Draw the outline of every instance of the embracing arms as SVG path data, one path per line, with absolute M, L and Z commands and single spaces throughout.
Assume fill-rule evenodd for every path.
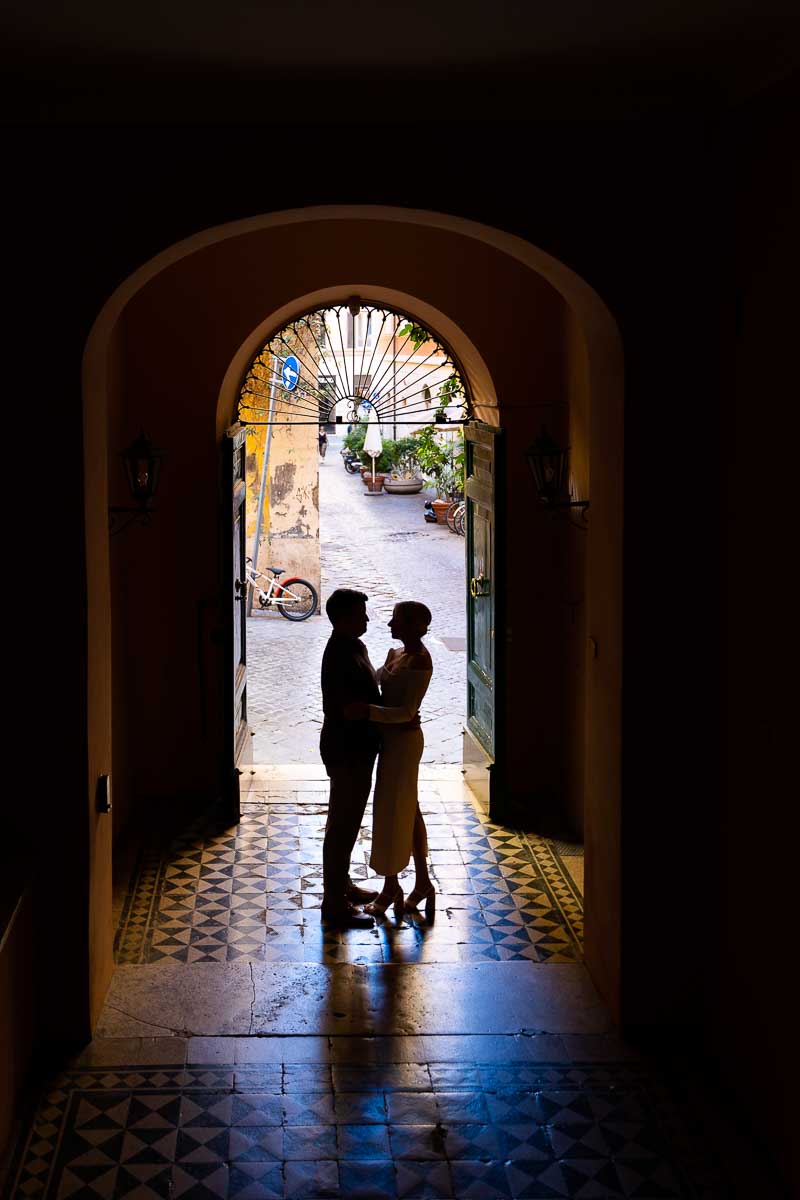
M 420 655 L 409 658 L 405 668 L 394 677 L 392 688 L 393 704 L 389 705 L 373 703 L 367 704 L 354 703 L 346 706 L 344 712 L 345 717 L 352 720 L 367 719 L 374 723 L 400 725 L 408 725 L 412 728 L 419 728 L 419 708 L 426 692 L 431 678 L 431 664 L 428 655 Z M 385 668 L 379 673 L 385 677 Z M 391 659 L 387 658 L 387 666 Z

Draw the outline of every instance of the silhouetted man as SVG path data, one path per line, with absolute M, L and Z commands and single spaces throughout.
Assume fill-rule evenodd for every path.
M 354 886 L 349 876 L 350 860 L 363 818 L 370 791 L 374 764 L 379 747 L 379 730 L 368 721 L 346 721 L 343 715 L 344 706 L 355 700 L 377 705 L 381 700 L 375 672 L 361 637 L 367 630 L 366 594 L 349 589 L 336 589 L 326 602 L 326 612 L 334 628 L 323 655 L 321 677 L 324 717 L 320 740 L 320 753 L 330 780 L 330 796 L 323 850 L 323 900 L 321 914 L 324 921 L 344 927 L 370 927 L 374 921 L 355 906 L 375 900 L 377 893 Z

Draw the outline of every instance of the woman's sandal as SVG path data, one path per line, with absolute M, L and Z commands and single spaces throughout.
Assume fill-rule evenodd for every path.
M 398 885 L 396 892 L 387 898 L 380 896 L 375 900 L 369 903 L 364 906 L 364 911 L 374 916 L 380 917 L 384 917 L 389 907 L 393 908 L 395 918 L 398 922 L 401 921 L 405 910 L 404 898 L 402 888 Z
M 435 917 L 436 897 L 436 893 L 432 881 L 426 889 L 416 888 L 410 893 L 405 903 L 406 912 L 412 912 L 418 909 L 420 903 L 424 898 L 425 904 L 425 916 L 428 921 L 432 921 Z

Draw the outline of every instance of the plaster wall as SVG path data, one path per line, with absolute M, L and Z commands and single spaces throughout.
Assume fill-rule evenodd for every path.
M 85 825 L 80 843 L 69 843 L 55 847 L 56 854 L 69 854 L 74 873 L 73 884 L 66 895 L 57 897 L 65 906 L 60 917 L 87 925 L 85 986 L 88 991 L 88 1004 L 83 1008 L 87 1034 L 98 1019 L 113 968 L 112 891 L 112 812 L 104 811 L 98 803 L 98 781 L 105 776 L 114 779 L 112 738 L 113 654 L 112 628 L 106 616 L 111 605 L 111 582 L 107 503 L 108 489 L 108 409 L 100 414 L 84 412 L 87 631 L 86 685 L 89 728 L 97 735 L 88 739 L 85 769 Z M 119 343 L 116 333 L 100 354 L 85 364 L 87 386 L 111 391 L 119 378 Z
M 322 608 L 319 533 L 319 482 L 317 425 L 274 425 L 269 451 L 258 559 L 259 570 L 270 564 L 286 571 L 285 579 L 296 575 L 309 581 L 316 589 Z M 261 476 L 267 429 L 261 425 L 248 435 L 246 466 L 248 555 L 256 559 L 254 550 Z
M 113 799 L 112 820 L 113 842 L 116 847 L 131 831 L 132 821 L 140 815 L 133 801 L 130 773 L 127 768 L 129 729 L 124 715 L 127 711 L 129 650 L 128 645 L 129 613 L 128 602 L 132 549 L 128 544 L 147 534 L 145 530 L 135 524 L 109 536 L 109 559 L 112 617 L 110 634 L 112 651 L 111 694 L 111 726 L 104 729 L 104 736 L 110 736 L 109 754 L 112 758 L 112 783 Z M 106 371 L 110 393 L 117 394 L 124 387 L 125 351 L 121 325 L 116 325 L 108 342 L 106 357 Z M 132 503 L 119 455 L 106 453 L 108 468 L 109 505 L 125 507 Z M 139 429 L 131 432 L 129 440 L 119 443 L 122 450 L 138 433 Z
M 256 529 L 262 468 L 269 427 L 262 425 L 251 428 L 248 432 L 246 447 L 245 470 L 247 487 L 246 510 L 246 554 L 252 557 Z M 267 525 L 269 509 L 268 489 L 264 497 L 263 514 L 263 524 Z M 259 558 L 259 567 L 266 560 Z
M 561 517 L 565 562 L 560 606 L 563 635 L 562 651 L 565 673 L 570 682 L 564 694 L 564 813 L 571 828 L 578 833 L 584 834 L 584 810 L 586 786 L 586 754 L 587 728 L 586 677 L 588 660 L 593 657 L 593 648 L 588 639 L 587 622 L 587 546 L 592 516 L 591 505 L 584 521 L 575 509 L 575 515 Z M 570 474 L 573 499 L 591 499 L 589 420 L 591 408 L 589 366 L 583 336 L 573 313 L 566 313 L 564 366 L 568 391 L 568 423 L 567 442 L 570 447 Z

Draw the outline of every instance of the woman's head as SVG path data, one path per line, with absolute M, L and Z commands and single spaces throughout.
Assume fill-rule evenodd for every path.
M 401 640 L 409 638 L 422 638 L 427 632 L 432 619 L 431 613 L 427 606 L 420 602 L 414 601 L 404 601 L 396 604 L 393 611 L 392 617 L 388 623 L 393 636 Z

